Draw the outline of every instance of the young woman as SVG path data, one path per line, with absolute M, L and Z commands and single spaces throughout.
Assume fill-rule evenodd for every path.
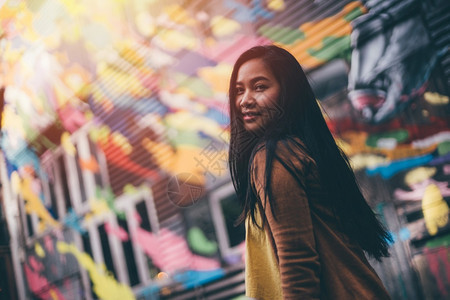
M 376 218 L 360 191 L 346 157 L 336 144 L 327 126 L 313 92 L 301 67 L 294 57 L 284 49 L 274 46 L 258 46 L 245 51 L 235 63 L 231 77 L 229 91 L 231 126 L 229 162 L 233 184 L 244 209 L 240 219 L 246 223 L 246 282 L 247 296 L 259 299 L 390 299 L 379 278 L 366 259 L 364 252 L 378 260 L 388 255 L 388 245 L 391 238 Z

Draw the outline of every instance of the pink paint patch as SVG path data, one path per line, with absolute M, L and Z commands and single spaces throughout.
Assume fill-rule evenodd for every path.
M 373 107 L 379 109 L 384 103 L 386 99 L 385 98 L 386 95 L 383 92 L 374 90 L 356 90 L 349 93 L 349 97 L 353 105 L 357 110 L 361 110 L 366 107 L 368 106 Z
M 105 222 L 105 230 L 107 233 L 115 236 L 122 241 L 127 241 L 129 238 L 127 232 L 121 227 L 116 227 L 107 222 L 106 224 Z
M 221 267 L 218 261 L 208 258 L 192 254 L 192 261 L 191 268 L 199 271 L 204 270 L 204 271 L 217 269 Z
M 65 291 L 67 291 L 66 296 L 69 298 L 67 299 L 72 299 L 76 298 L 76 294 L 77 290 L 75 286 L 73 284 L 71 280 L 67 279 L 63 283 Z
M 448 188 L 448 182 L 441 182 L 431 179 L 427 179 L 422 182 L 417 183 L 410 186 L 413 191 L 405 191 L 401 189 L 397 189 L 394 191 L 394 195 L 397 199 L 402 200 L 408 200 L 417 201 L 422 200 L 425 193 L 426 188 L 431 184 L 435 185 L 439 188 L 440 192 L 443 197 L 450 197 L 450 188 Z
M 33 256 L 30 256 L 28 259 L 29 264 L 32 269 L 38 272 L 42 271 L 43 267 L 44 268 L 42 263 L 36 260 L 37 259 Z
M 63 295 L 59 290 L 49 283 L 47 279 L 39 274 L 39 270 L 33 270 L 33 265 L 38 267 L 39 269 L 43 266 L 38 262 L 32 256 L 28 259 L 32 269 L 26 264 L 24 265 L 25 275 L 27 279 L 30 290 L 42 299 L 53 299 L 56 294 L 57 299 L 62 300 L 66 298 Z
M 53 254 L 54 252 L 54 247 L 52 239 L 49 235 L 45 235 L 47 236 L 44 236 L 44 246 L 48 253 Z
M 57 110 L 60 119 L 65 129 L 71 133 L 72 133 L 82 126 L 86 121 L 84 114 L 80 110 L 76 108 L 71 105 L 66 105 L 65 107 L 59 108 Z
M 425 249 L 424 253 L 427 259 L 428 265 L 429 263 L 429 268 L 435 279 L 440 293 L 444 296 L 450 295 L 449 294 L 450 285 L 449 287 L 448 284 L 450 281 L 450 262 L 448 258 L 450 254 L 449 251 L 450 249 L 446 247 L 441 247 L 436 249 Z M 444 272 L 446 276 L 442 276 Z
M 36 292 L 47 286 L 49 284 L 46 278 L 41 276 L 36 272 L 33 271 L 29 266 L 25 264 L 24 268 L 25 270 L 25 274 L 28 281 L 28 284 L 32 292 Z
M 142 219 L 143 218 L 141 218 L 139 213 L 136 211 L 135 210 L 133 214 L 139 225 L 140 223 L 141 225 Z
M 135 241 L 153 261 L 156 266 L 165 272 L 172 273 L 182 269 L 205 270 L 211 270 L 219 268 L 220 266 L 219 262 L 213 259 L 203 257 L 195 255 L 191 252 L 185 239 L 177 235 L 165 228 L 161 229 L 158 236 L 141 228 L 138 228 Z
M 450 164 L 447 164 L 443 166 L 443 171 L 445 175 L 449 175 L 450 173 Z

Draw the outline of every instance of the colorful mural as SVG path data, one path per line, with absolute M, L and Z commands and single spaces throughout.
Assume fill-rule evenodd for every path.
M 432 44 L 427 25 L 419 17 L 420 11 L 435 9 L 415 1 L 390 1 L 378 6 L 362 1 L 256 0 L 179 1 L 135 0 L 129 1 L 9 0 L 0 2 L 0 88 L 4 88 L 1 137 L 0 145 L 5 159 L 6 176 L 20 211 L 20 220 L 16 221 L 22 235 L 16 237 L 26 254 L 19 271 L 27 278 L 26 296 L 44 299 L 156 299 L 178 294 L 226 277 L 230 269 L 242 267 L 241 255 L 225 253 L 218 230 L 232 231 L 229 218 L 221 225 L 211 218 L 211 192 L 228 180 L 227 159 L 228 124 L 227 91 L 232 65 L 239 54 L 253 45 L 274 43 L 291 51 L 307 71 L 327 116 L 327 122 L 362 180 L 381 179 L 389 197 L 372 200 L 374 206 L 382 202 L 394 203 L 399 217 L 405 219 L 401 229 L 391 233 L 399 240 L 408 241 L 417 252 L 413 261 L 439 278 L 436 262 L 448 248 L 443 244 L 424 247 L 423 243 L 448 235 L 450 126 L 449 91 L 439 65 L 449 47 Z M 241 231 L 237 230 L 229 248 L 242 249 Z M 196 214 L 188 207 L 197 201 L 203 202 L 202 213 Z M 448 294 L 448 284 L 441 278 L 438 288 L 442 297 Z M 226 205 L 219 212 L 224 215 L 236 213 Z M 228 294 L 229 299 L 243 294 L 242 288 Z M 411 32 L 420 32 L 420 40 L 413 39 Z

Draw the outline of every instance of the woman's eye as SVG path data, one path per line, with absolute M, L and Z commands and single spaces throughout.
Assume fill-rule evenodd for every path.
M 239 87 L 237 88 L 236 89 L 236 94 L 239 95 L 243 94 L 244 93 L 244 89 Z
M 257 85 L 255 88 L 256 91 L 263 91 L 267 89 L 267 86 L 263 85 Z

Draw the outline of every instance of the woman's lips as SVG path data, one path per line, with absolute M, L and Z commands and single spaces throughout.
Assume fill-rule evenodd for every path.
M 251 122 L 255 120 L 256 120 L 256 119 L 259 115 L 259 113 L 253 112 L 245 112 L 247 113 L 243 113 L 243 120 L 247 122 Z

